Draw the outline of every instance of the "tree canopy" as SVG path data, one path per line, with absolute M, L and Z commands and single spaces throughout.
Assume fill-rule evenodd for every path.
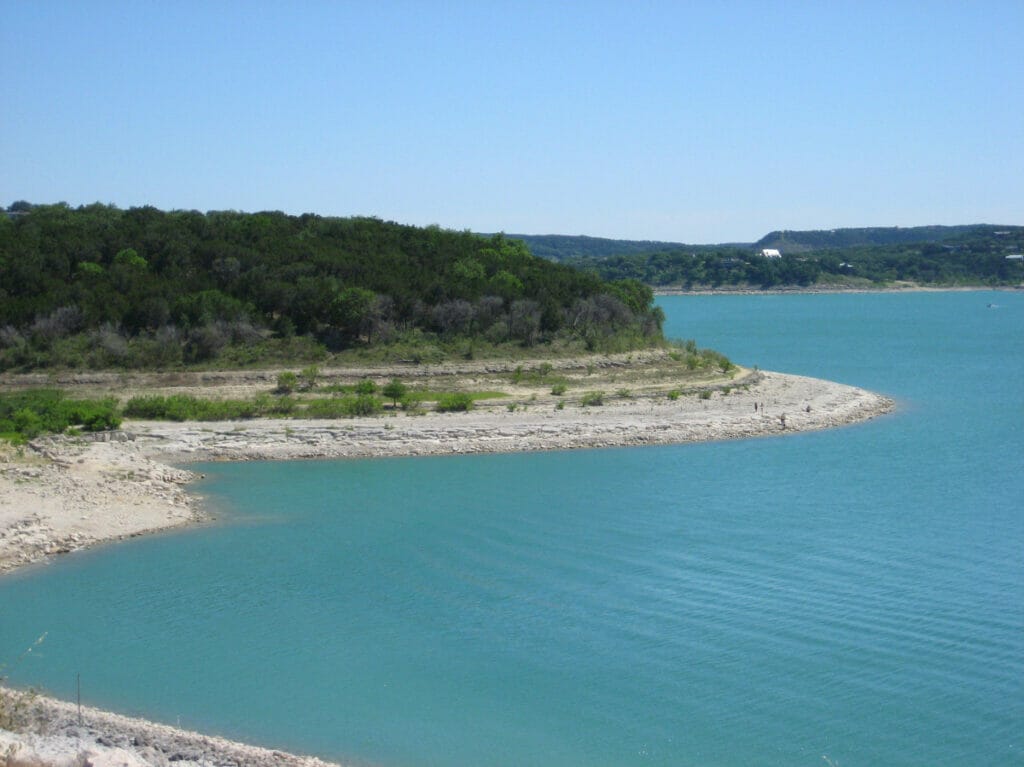
M 765 258 L 759 246 L 686 246 L 599 258 L 569 258 L 561 262 L 583 268 L 607 280 L 633 279 L 657 287 L 717 287 L 730 286 L 761 287 L 826 285 L 830 284 L 879 285 L 900 281 L 939 286 L 970 285 L 1012 285 L 1024 282 L 1024 266 L 1020 258 L 1007 258 L 1024 252 L 1024 227 L 978 225 L 967 227 L 923 227 L 912 230 L 876 229 L 773 233 L 760 242 L 782 250 L 781 258 Z M 932 236 L 941 236 L 940 241 L 913 240 L 913 236 Z
M 252 349 L 272 341 L 306 344 L 305 349 L 342 350 L 416 336 L 444 339 L 469 338 L 495 343 L 537 344 L 567 338 L 593 349 L 609 338 L 629 336 L 635 344 L 660 338 L 661 315 L 648 288 L 634 283 L 612 284 L 597 276 L 532 256 L 522 243 L 500 234 L 487 237 L 433 227 L 419 228 L 373 218 L 334 218 L 308 214 L 172 211 L 141 207 L 124 210 L 108 205 L 33 205 L 19 200 L 0 216 L 0 369 L 64 366 L 164 366 L 217 360 L 227 350 Z

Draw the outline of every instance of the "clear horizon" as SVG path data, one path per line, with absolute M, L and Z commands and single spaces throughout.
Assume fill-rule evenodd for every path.
M 496 2 L 491 4 L 386 2 L 378 4 L 228 5 L 39 2 L 7 5 L 0 35 L 0 65 L 7 74 L 0 140 L 5 149 L 0 202 L 107 204 L 175 209 L 309 212 L 327 216 L 369 215 L 402 223 L 489 232 L 569 235 L 691 243 L 752 242 L 774 230 L 974 224 L 1014 225 L 1024 207 L 1024 111 L 1019 108 L 1024 71 L 1018 32 L 1024 25 L 1024 4 L 1016 2 L 809 5 L 782 3 L 674 4 Z

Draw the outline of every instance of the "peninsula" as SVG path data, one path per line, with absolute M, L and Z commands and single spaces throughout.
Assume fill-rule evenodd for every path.
M 626 354 L 582 357 L 514 365 L 492 361 L 451 363 L 429 366 L 321 370 L 322 388 L 343 387 L 345 382 L 387 381 L 400 372 L 418 385 L 487 395 L 462 412 L 394 408 L 377 415 L 346 418 L 277 418 L 196 422 L 126 420 L 118 430 L 90 434 L 41 436 L 20 447 L 6 446 L 0 456 L 0 571 L 110 540 L 197 522 L 205 517 L 200 499 L 186 491 L 193 474 L 182 466 L 193 461 L 389 457 L 654 445 L 786 435 L 856 423 L 890 411 L 895 405 L 889 398 L 847 385 L 793 375 L 739 368 L 684 375 L 668 350 L 651 350 Z M 272 389 L 279 371 L 238 371 L 230 372 L 125 375 L 112 373 L 68 374 L 53 381 L 67 391 L 84 394 L 118 388 L 126 398 L 140 391 L 205 397 L 246 396 Z M 5 376 L 4 385 L 13 390 L 39 384 L 34 376 Z
M 197 460 L 359 458 L 638 446 L 787 435 L 862 422 L 893 410 L 893 400 L 855 387 L 806 377 L 738 368 L 689 378 L 680 389 L 669 353 L 653 352 L 570 359 L 515 367 L 493 362 L 447 364 L 416 369 L 421 378 L 477 390 L 503 385 L 515 392 L 482 400 L 469 412 L 407 412 L 346 419 L 265 419 L 195 423 L 126 420 L 118 430 L 78 436 L 42 435 L 22 447 L 0 447 L 0 572 L 91 546 L 209 520 L 201 498 L 187 491 L 195 475 L 186 465 Z M 319 759 L 289 755 L 85 707 L 81 717 L 71 703 L 0 688 L 0 714 L 11 720 L 0 727 L 0 751 L 20 756 L 17 764 L 48 765 L 82 764 L 136 767 L 175 764 L 186 766 L 247 764 L 259 767 L 330 767 Z M 265 389 L 280 374 L 274 371 L 129 377 L 113 373 L 70 374 L 55 383 L 83 393 L 119 386 L 129 395 L 142 385 L 148 391 L 243 395 Z M 322 372 L 326 380 L 386 380 L 399 371 L 389 368 Z M 585 393 L 552 395 L 553 388 L 525 371 L 538 369 L 574 384 L 586 381 Z M 5 377 L 6 388 L 36 385 L 32 377 Z

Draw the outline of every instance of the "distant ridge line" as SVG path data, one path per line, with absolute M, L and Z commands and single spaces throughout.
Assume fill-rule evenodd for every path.
M 738 242 L 703 244 L 691 244 L 670 241 L 617 239 L 579 235 L 540 234 L 505 234 L 509 238 L 523 241 L 534 255 L 550 260 L 592 259 L 690 249 L 695 252 L 724 248 L 776 249 L 785 254 L 803 253 L 811 250 L 836 249 L 877 245 L 894 245 L 924 243 L 938 243 L 967 235 L 1016 233 L 1024 227 L 1012 225 L 980 224 L 963 225 L 934 225 L 910 227 L 854 227 L 814 230 L 774 230 L 754 243 Z

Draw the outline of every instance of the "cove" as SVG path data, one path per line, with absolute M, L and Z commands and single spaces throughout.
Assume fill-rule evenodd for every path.
M 11 659 L 46 631 L 40 651 L 12 670 L 12 678 L 72 698 L 78 672 L 88 703 L 359 765 L 669 765 L 822 764 L 823 754 L 838 764 L 1004 764 L 1019 761 L 1024 720 L 1024 474 L 1021 460 L 1024 294 L 970 293 L 675 297 L 662 299 L 668 334 L 719 349 L 741 364 L 832 379 L 880 391 L 900 400 L 899 413 L 861 426 L 782 438 L 671 447 L 368 461 L 200 465 L 210 478 L 198 488 L 220 512 L 219 524 L 72 555 L 0 580 L 0 659 Z

